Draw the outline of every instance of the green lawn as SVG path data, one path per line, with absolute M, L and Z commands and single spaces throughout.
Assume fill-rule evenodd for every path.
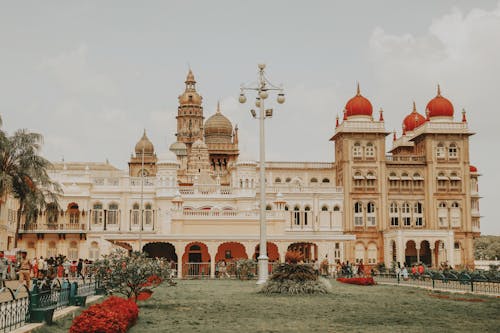
M 240 281 L 222 280 L 210 281 L 188 280 L 179 282 L 177 286 L 156 288 L 151 299 L 140 303 L 139 321 L 129 332 L 262 332 L 406 332 L 498 332 L 500 328 L 500 299 L 491 297 L 442 293 L 438 294 L 422 289 L 380 285 L 368 287 L 342 284 L 332 281 L 332 293 L 326 295 L 304 296 L 267 296 L 256 293 L 257 288 L 254 281 Z M 37 332 L 67 332 L 71 322 L 71 317 L 57 322 L 54 326 L 44 328 Z M 481 302 L 464 301 L 464 299 L 481 299 Z M 430 295 L 449 296 L 450 299 L 433 297 Z

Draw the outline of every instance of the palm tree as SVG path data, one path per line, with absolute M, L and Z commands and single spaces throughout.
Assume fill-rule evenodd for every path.
M 32 133 L 25 129 L 19 129 L 11 136 L 7 136 L 5 132 L 0 129 L 0 194 L 4 195 L 9 192 L 19 201 L 19 206 L 17 214 L 14 243 L 14 247 L 17 247 L 17 243 L 22 216 L 25 216 L 27 222 L 36 220 L 36 215 L 38 211 L 43 210 L 46 206 L 47 202 L 53 202 L 57 204 L 57 195 L 61 193 L 60 185 L 49 178 L 48 170 L 53 166 L 48 160 L 39 155 L 43 138 L 41 134 L 36 133 Z

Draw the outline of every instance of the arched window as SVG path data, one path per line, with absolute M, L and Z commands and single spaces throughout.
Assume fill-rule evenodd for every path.
M 439 159 L 444 159 L 445 157 L 445 147 L 443 143 L 439 143 L 437 146 L 436 153 L 436 157 Z
M 363 218 L 363 206 L 361 202 L 356 202 L 354 205 L 354 226 L 363 226 L 364 223 Z
M 366 146 L 365 150 L 365 154 L 366 158 L 374 158 L 375 156 L 375 151 L 373 143 L 369 142 Z
M 392 189 L 397 189 L 399 184 L 399 179 L 400 179 L 395 172 L 391 172 L 389 175 L 389 187 Z
M 401 214 L 402 216 L 403 226 L 407 226 L 405 227 L 411 226 L 411 211 L 410 206 L 408 202 L 404 202 L 401 207 Z
M 355 259 L 356 263 L 359 263 L 364 261 L 365 248 L 363 244 L 359 243 L 358 242 L 355 246 Z
M 276 179 L 275 177 L 275 183 L 281 183 L 281 178 L 277 177 Z
M 55 203 L 49 203 L 47 206 L 46 211 L 47 223 L 50 224 L 56 224 L 58 220 L 59 212 L 58 205 Z
M 335 207 L 334 205 L 333 211 L 340 211 L 340 208 L 337 204 Z
M 414 206 L 414 215 L 415 225 L 418 227 L 422 227 L 423 225 L 423 206 L 421 202 L 417 202 Z
M 391 226 L 399 226 L 399 213 L 398 206 L 396 202 L 392 202 L 390 205 L 389 210 L 389 214 L 391 222 Z
M 328 206 L 324 205 L 323 205 L 321 209 L 323 211 L 328 211 Z
M 369 202 L 367 205 L 367 226 L 376 226 L 376 220 L 375 203 L 373 202 Z
M 78 243 L 75 241 L 71 241 L 68 251 L 68 259 L 72 261 L 74 260 L 78 260 L 79 256 L 78 255 Z
M 289 177 L 287 177 L 285 181 L 286 183 L 290 183 L 291 182 L 291 178 Z
M 362 187 L 365 178 L 361 173 L 360 171 L 356 171 L 353 177 L 354 181 L 354 187 Z
M 272 209 L 272 206 L 269 204 L 266 205 L 266 210 L 269 211 L 273 210 Z
M 307 226 L 308 224 L 308 219 L 309 221 L 308 216 L 310 211 L 310 207 L 308 206 L 307 206 L 303 209 L 305 210 L 304 217 L 304 225 Z
M 92 216 L 92 224 L 98 225 L 103 223 L 103 205 L 100 203 L 96 203 L 93 205 Z
M 114 203 L 110 203 L 112 204 L 109 204 L 108 209 L 107 216 L 108 214 L 107 223 L 109 225 L 116 225 L 118 222 L 118 204 Z
M 358 159 L 362 158 L 362 148 L 360 143 L 358 142 L 356 142 L 353 147 L 353 158 Z
M 450 188 L 453 192 L 454 191 L 460 190 L 460 182 L 461 178 L 458 176 L 457 172 L 451 172 L 450 177 Z
M 294 214 L 294 225 L 299 226 L 301 223 L 300 214 L 300 210 L 299 206 L 295 206 L 294 209 L 293 216 Z
M 460 207 L 458 202 L 453 202 L 451 205 L 450 213 L 450 217 L 451 225 L 452 227 L 456 228 L 461 226 L 461 214 Z
M 138 171 L 137 176 L 138 177 L 143 177 L 141 176 L 148 177 L 149 175 L 149 174 L 148 170 L 144 169 L 142 169 Z
M 144 221 L 145 225 L 150 226 L 152 225 L 153 221 L 153 217 L 152 204 L 150 203 L 146 203 L 145 207 L 145 211 L 144 214 L 145 214 Z
M 140 212 L 139 210 L 140 208 L 138 203 L 134 203 L 132 208 L 131 217 L 131 224 L 134 226 L 138 226 L 140 222 L 139 217 Z
M 74 203 L 70 203 L 68 206 L 68 208 L 69 220 L 70 224 L 78 224 L 79 222 L 80 213 L 78 204 Z
M 448 155 L 450 159 L 456 159 L 458 156 L 458 149 L 456 144 L 454 143 L 452 143 L 448 148 Z
M 53 257 L 54 259 L 57 255 L 56 241 L 50 241 L 48 245 L 47 252 L 47 258 Z
M 89 256 L 91 260 L 95 260 L 99 259 L 100 251 L 99 246 L 97 242 L 93 241 L 90 246 L 89 255 Z
M 401 185 L 403 190 L 408 190 L 410 188 L 410 184 L 411 178 L 410 178 L 408 173 L 407 172 L 403 172 L 401 175 Z
M 445 202 L 440 202 L 438 206 L 438 221 L 439 227 L 447 227 L 448 225 L 448 211 L 447 206 Z
M 313 177 L 312 179 L 311 177 L 310 183 L 317 183 L 318 181 L 318 179 Z
M 368 258 L 368 264 L 376 264 L 377 260 L 377 247 L 375 243 L 370 243 L 368 246 L 367 254 Z
M 323 178 L 322 181 L 322 183 L 330 183 L 330 179 L 328 178 Z
M 289 211 L 289 206 L 287 205 L 285 205 L 284 209 L 286 210 L 284 211 Z
M 372 188 L 372 190 L 375 186 L 375 182 L 376 178 L 373 172 L 371 172 L 371 171 L 367 173 L 366 179 L 367 187 Z

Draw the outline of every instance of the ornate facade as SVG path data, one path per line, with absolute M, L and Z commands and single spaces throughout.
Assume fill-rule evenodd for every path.
M 423 262 L 432 266 L 447 262 L 452 265 L 473 266 L 473 239 L 479 235 L 478 172 L 469 162 L 469 130 L 464 112 L 460 121 L 455 121 L 453 105 L 440 93 L 427 104 L 425 116 L 418 113 L 416 107 L 403 119 L 403 134 L 399 138 L 394 134 L 392 146 L 387 155 L 386 138 L 390 133 L 386 131 L 382 109 L 374 120 L 371 102 L 362 96 L 358 87 L 357 94 L 347 102 L 342 120 L 338 119 L 332 139 L 335 151 L 335 162 L 266 162 L 266 215 L 268 235 L 268 254 L 271 261 L 283 261 L 287 248 L 302 251 L 307 259 L 322 259 L 327 255 L 331 262 L 337 261 L 363 262 L 367 265 Z M 194 75 L 189 70 L 184 91 L 179 97 L 176 140 L 167 152 L 157 154 L 145 133 L 136 146 L 127 172 L 104 163 L 57 163 L 51 176 L 63 185 L 62 208 L 55 216 L 44 211 L 35 223 L 23 224 L 21 232 L 21 246 L 29 250 L 29 256 L 50 256 L 60 253 L 73 257 L 96 258 L 116 246 L 137 250 L 141 248 L 155 256 L 163 256 L 177 261 L 180 266 L 190 262 L 206 262 L 213 276 L 215 262 L 223 258 L 257 257 L 259 238 L 259 168 L 257 162 L 239 160 L 238 131 L 218 106 L 214 114 L 205 121 L 201 97 L 197 91 Z

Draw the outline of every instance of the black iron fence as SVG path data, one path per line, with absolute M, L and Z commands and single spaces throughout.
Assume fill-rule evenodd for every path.
M 386 274 L 378 274 L 374 277 L 377 282 L 395 283 L 400 285 L 419 286 L 435 289 L 476 293 L 496 295 L 500 295 L 500 281 L 496 279 L 489 279 L 484 276 L 478 276 L 471 274 L 460 273 L 460 274 L 437 272 L 428 272 L 423 274 L 411 274 L 406 277 L 401 274 L 392 273 Z
M 16 290 L 5 288 L 0 293 L 0 333 L 6 333 L 18 328 L 28 323 L 41 322 L 52 323 L 53 315 L 55 311 L 71 305 L 85 306 L 87 296 L 95 295 L 99 289 L 99 285 L 97 281 L 79 282 L 71 282 L 68 280 L 61 281 L 57 279 L 51 281 L 41 281 L 33 280 L 33 289 L 29 290 L 23 284 Z

